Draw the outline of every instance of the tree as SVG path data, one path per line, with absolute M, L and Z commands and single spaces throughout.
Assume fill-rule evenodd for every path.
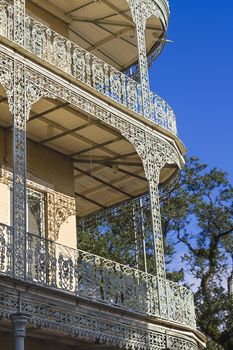
M 186 165 L 181 172 L 180 179 L 172 189 L 161 192 L 161 214 L 167 266 L 172 265 L 174 255 L 181 245 L 186 248 L 186 252 L 181 256 L 187 270 L 199 284 L 195 296 L 198 326 L 210 338 L 209 349 L 221 349 L 221 345 L 228 350 L 233 348 L 233 296 L 229 295 L 226 286 L 232 272 L 230 268 L 230 259 L 233 255 L 233 188 L 229 182 L 226 173 L 215 168 L 211 169 L 205 164 L 201 164 L 198 158 L 187 159 Z M 143 232 L 136 232 L 142 223 L 142 217 L 138 213 L 143 214 L 144 220 L 144 230 L 148 268 L 148 272 L 155 273 L 152 239 L 150 214 L 149 197 L 145 196 L 143 202 L 142 212 L 138 206 L 138 202 L 129 202 L 88 219 L 81 221 L 78 238 L 79 248 L 117 261 L 143 270 L 143 257 L 139 254 L 137 259 L 135 231 L 140 238 Z M 173 267 L 167 274 L 168 278 L 177 281 L 185 281 L 183 269 L 175 272 Z M 137 247 L 141 249 L 142 243 L 139 238 Z
M 195 300 L 197 309 L 198 325 L 212 340 L 224 345 L 226 349 L 232 349 L 232 343 L 233 332 L 232 321 L 232 297 L 228 295 L 227 291 L 222 285 L 226 284 L 229 265 L 228 254 L 232 255 L 233 239 L 233 188 L 227 178 L 226 173 L 215 168 L 209 170 L 206 164 L 201 164 L 197 158 L 190 158 L 187 162 L 185 167 L 181 173 L 180 186 L 176 186 L 163 204 L 162 209 L 162 216 L 167 226 L 169 221 L 169 233 L 176 237 L 178 242 L 183 244 L 187 250 L 182 259 L 186 266 L 187 270 L 196 280 L 200 282 L 197 292 L 195 294 Z

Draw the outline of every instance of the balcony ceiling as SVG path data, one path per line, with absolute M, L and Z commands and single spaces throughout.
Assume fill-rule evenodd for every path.
M 43 99 L 33 105 L 30 118 L 27 124 L 27 137 L 35 142 L 40 146 L 52 149 L 72 159 L 74 172 L 75 194 L 77 201 L 78 216 L 82 217 L 94 212 L 110 207 L 119 203 L 133 198 L 148 191 L 148 183 L 145 177 L 144 171 L 141 160 L 137 154 L 133 146 L 116 130 L 105 124 L 84 114 L 79 110 L 64 101 Z M 2 89 L 0 91 L 0 126 L 11 130 L 11 119 L 6 98 Z M 177 169 L 166 166 L 161 173 L 161 183 L 166 182 Z
M 126 0 L 69 0 L 50 0 L 46 1 L 42 0 L 32 0 L 27 2 L 31 15 L 41 18 L 48 25 L 53 27 L 51 18 L 45 17 L 45 12 L 41 13 L 39 8 L 42 8 L 54 16 L 66 21 L 67 31 L 63 28 L 60 32 L 85 49 L 121 71 L 126 69 L 137 61 L 138 56 L 137 47 L 137 42 L 135 30 L 135 26 L 132 19 L 129 7 Z M 161 22 L 158 18 L 153 17 L 147 20 L 146 35 L 146 41 L 148 53 L 154 50 L 159 44 L 164 36 L 164 28 Z M 32 2 L 34 7 L 29 7 Z M 51 28 L 57 31 L 60 30 L 56 28 Z

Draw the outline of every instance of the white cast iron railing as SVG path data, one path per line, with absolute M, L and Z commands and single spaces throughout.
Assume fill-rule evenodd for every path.
M 71 293 L 79 297 L 140 314 L 152 316 L 160 317 L 160 310 L 157 277 L 139 270 L 118 263 L 83 251 L 74 249 L 61 245 L 49 240 L 27 233 L 27 247 L 25 257 L 26 280 L 31 283 Z M 167 319 L 182 324 L 195 328 L 195 317 L 193 299 L 192 293 L 186 288 L 170 281 L 166 281 L 167 305 Z M 0 273 L 13 277 L 13 228 L 0 223 L 0 251 L 1 255 L 0 264 Z M 22 259 L 24 254 L 22 251 Z
M 102 94 L 109 97 L 118 103 L 143 116 L 141 85 L 135 81 L 79 46 L 27 15 L 25 15 L 25 33 L 24 48 L 40 58 L 69 74 L 81 82 L 93 88 Z M 151 92 L 150 97 L 151 108 L 150 119 L 156 124 L 176 135 L 176 120 L 174 112 L 170 106 L 159 96 Z M 13 41 L 13 6 L 2 0 L 0 0 L 0 35 L 8 38 Z

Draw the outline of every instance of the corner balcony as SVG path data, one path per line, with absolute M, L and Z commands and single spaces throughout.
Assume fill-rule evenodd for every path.
M 74 249 L 37 236 L 33 234 L 28 233 L 26 243 L 26 282 L 30 284 L 37 285 L 68 293 L 82 299 L 116 308 L 132 313 L 144 316 L 159 318 L 163 318 L 160 314 L 160 302 L 157 277 L 153 275 L 116 262 L 78 249 Z M 191 291 L 179 284 L 166 280 L 167 311 L 167 321 L 173 322 L 196 329 L 193 296 Z M 1 253 L 0 270 L 1 275 L 13 276 L 13 228 L 4 224 L 0 224 L 0 249 Z
M 145 118 L 151 121 L 161 131 L 167 131 L 175 136 L 177 135 L 176 120 L 174 112 L 167 102 L 153 92 L 149 92 L 148 102 L 150 107 L 150 112 L 146 116 L 143 112 L 143 93 L 141 84 L 132 79 L 101 59 L 30 16 L 25 14 L 25 38 L 20 48 L 19 45 L 15 45 L 13 29 L 14 7 L 8 2 L 0 1 L 0 33 L 6 43 L 12 42 L 10 45 L 22 51 L 23 45 L 23 53 L 48 67 L 65 76 L 72 81 L 102 98 L 110 103 L 114 103 L 117 107 L 122 108 L 135 113 L 141 119 Z M 160 0 L 161 5 L 168 18 L 168 1 Z M 5 38 L 9 39 L 6 42 Z

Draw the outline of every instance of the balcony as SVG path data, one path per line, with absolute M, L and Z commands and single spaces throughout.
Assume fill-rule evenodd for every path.
M 125 108 L 137 114 L 142 118 L 147 118 L 156 125 L 176 136 L 177 134 L 175 114 L 171 107 L 163 99 L 153 92 L 149 93 L 150 114 L 145 117 L 142 104 L 143 98 L 141 85 L 129 77 L 102 60 L 48 27 L 40 22 L 25 14 L 25 39 L 23 44 L 23 48 L 50 66 L 52 66 L 64 74 L 75 79 L 76 83 L 93 92 L 112 101 Z M 0 6 L 0 32 L 1 36 L 14 42 L 13 26 L 14 8 L 9 2 L 1 1 Z M 161 4 L 167 8 L 167 1 L 161 1 Z
M 61 245 L 50 240 L 28 233 L 26 241 L 26 282 L 46 287 L 68 293 L 87 300 L 141 315 L 152 317 L 162 318 L 160 314 L 160 301 L 157 277 L 150 274 L 78 249 L 73 249 L 69 247 Z M 178 284 L 165 280 L 167 304 L 167 315 L 166 320 L 187 326 L 195 329 L 195 317 L 193 299 L 192 293 L 186 288 Z M 13 228 L 4 224 L 0 224 L 0 249 L 1 253 L 0 268 L 0 274 L 13 277 Z
M 2 85 L 0 89 L 0 198 L 0 273 L 2 290 L 1 299 L 3 311 L 9 320 L 17 312 L 23 312 L 29 319 L 28 327 L 43 337 L 51 333 L 55 340 L 58 333 L 79 337 L 77 345 L 82 342 L 84 331 L 78 329 L 81 322 L 94 349 L 102 342 L 115 347 L 175 349 L 178 344 L 196 350 L 196 331 L 193 297 L 191 291 L 179 284 L 166 280 L 162 232 L 160 223 L 159 194 L 171 186 L 183 161 L 183 146 L 177 137 L 175 113 L 163 99 L 148 90 L 146 54 L 151 55 L 164 40 L 169 12 L 167 0 L 151 0 L 139 3 L 137 8 L 129 5 L 130 0 L 122 0 L 116 5 L 114 0 L 89 1 L 43 0 L 27 0 L 24 15 L 24 1 L 0 1 L 0 27 L 1 51 L 12 64 L 8 67 L 2 62 Z M 66 7 L 73 7 L 71 20 L 86 28 L 89 38 L 93 36 L 97 18 L 104 20 L 106 26 L 119 26 L 116 32 L 127 34 L 127 38 L 116 33 L 105 34 L 105 39 L 100 38 L 100 31 L 90 43 L 88 37 L 85 43 L 71 36 Z M 141 84 L 131 78 L 132 74 L 123 73 L 136 64 L 139 55 L 143 64 Z M 140 20 L 140 10 L 145 11 L 146 29 L 134 18 L 131 10 L 135 10 Z M 139 53 L 135 32 L 140 33 L 143 53 Z M 112 42 L 103 55 L 101 42 Z M 128 51 L 121 50 L 120 40 L 128 43 Z M 119 39 L 116 48 L 110 38 Z M 149 31 L 149 37 L 143 38 L 145 31 Z M 95 327 L 88 335 L 91 323 Z M 95 17 L 93 8 L 99 9 Z M 94 25 L 88 33 L 89 24 Z M 18 90 L 22 93 L 17 100 Z M 34 315 L 37 307 L 39 315 Z M 152 26 L 151 15 L 155 21 Z

